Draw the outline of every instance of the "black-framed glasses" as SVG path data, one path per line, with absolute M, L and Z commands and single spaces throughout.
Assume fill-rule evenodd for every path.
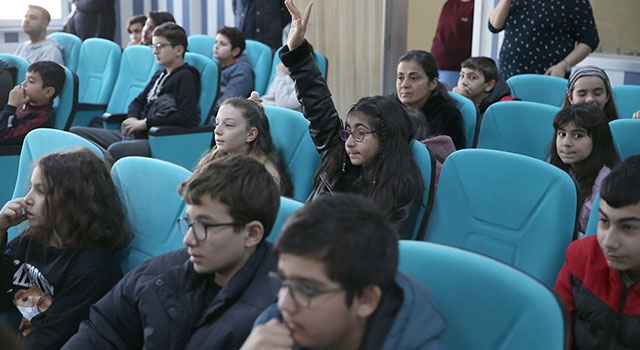
M 351 136 L 352 136 L 355 141 L 358 142 L 362 142 L 367 134 L 372 134 L 376 132 L 374 131 L 366 131 L 358 129 L 358 130 L 351 131 L 344 129 L 343 129 L 339 131 L 339 135 L 340 137 L 343 141 L 347 141 L 350 135 Z
M 173 44 L 169 43 L 155 43 L 157 44 L 152 44 L 152 47 L 154 51 L 161 51 L 164 47 L 169 46 L 173 46 Z
M 338 288 L 320 291 L 314 289 L 301 283 L 291 280 L 287 281 L 278 272 L 270 271 L 268 275 L 269 276 L 270 284 L 275 294 L 279 296 L 279 295 L 283 288 L 287 288 L 289 294 L 297 307 L 302 308 L 308 308 L 311 303 L 311 299 L 317 296 L 344 290 L 343 288 Z
M 197 241 L 202 241 L 207 238 L 208 228 L 212 227 L 235 226 L 243 226 L 247 223 L 237 222 L 222 223 L 210 224 L 205 224 L 201 222 L 196 220 L 192 221 L 188 218 L 185 217 L 177 219 L 178 226 L 183 236 L 186 236 L 188 233 L 190 228 L 192 228 L 194 236 Z

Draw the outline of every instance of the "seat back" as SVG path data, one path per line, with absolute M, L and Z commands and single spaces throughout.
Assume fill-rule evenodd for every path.
M 185 53 L 185 62 L 194 67 L 199 71 L 201 84 L 200 85 L 199 105 L 201 114 L 201 125 L 206 124 L 214 106 L 218 93 L 220 82 L 219 65 L 214 61 L 201 55 L 190 52 Z
M 301 112 L 283 108 L 270 106 L 264 106 L 269 123 L 273 144 L 280 155 L 290 176 L 294 186 L 293 198 L 299 201 L 305 201 L 311 192 L 313 179 L 316 171 L 320 164 L 320 158 L 317 152 L 314 144 L 309 134 L 309 123 Z
M 571 177 L 564 171 L 546 162 L 529 157 L 501 151 L 478 149 L 468 149 L 452 152 L 443 165 L 425 238 L 426 241 L 460 247 L 492 257 L 525 271 L 548 285 L 553 286 L 564 260 L 566 248 L 573 238 L 577 211 L 577 189 Z
M 12 54 L 4 53 L 0 53 L 0 59 L 4 61 L 8 64 L 17 68 L 16 84 L 19 84 L 23 82 L 26 75 L 29 64 L 27 60 L 21 57 Z
M 505 151 L 529 156 L 545 161 L 549 155 L 549 149 L 554 133 L 553 120 L 560 108 L 539 103 L 522 101 L 507 101 L 493 104 L 485 111 L 478 135 L 477 148 L 491 149 Z
M 187 49 L 189 52 L 196 53 L 203 55 L 211 59 L 213 58 L 213 50 L 215 43 L 215 38 L 205 34 L 194 34 L 189 36 L 188 37 L 188 45 Z
M 414 239 L 422 240 L 424 237 L 429 215 L 432 207 L 434 194 L 433 192 L 435 177 L 435 159 L 427 147 L 417 140 L 413 140 L 411 144 L 411 149 L 413 157 L 420 170 L 424 187 L 424 191 L 417 211 L 414 211 L 415 215 L 415 222 L 411 238 Z
M 285 197 L 280 196 L 280 205 L 277 217 L 273 227 L 269 235 L 266 240 L 272 243 L 275 243 L 283 225 L 291 214 L 304 206 L 304 203 Z
M 640 143 L 638 139 L 640 132 L 640 119 L 619 119 L 609 122 L 609 124 L 615 149 L 621 161 L 622 161 L 634 155 L 640 155 Z M 640 95 L 638 95 L 639 99 Z
M 327 76 L 328 66 L 328 62 L 327 58 L 323 54 L 318 51 L 314 51 L 314 57 L 317 65 L 320 71 L 322 76 L 326 82 Z M 275 77 L 276 73 L 276 66 L 281 63 L 282 63 L 279 55 L 281 48 L 280 48 L 274 53 L 273 57 L 269 79 L 266 87 L 265 94 L 266 91 L 272 83 Z
M 18 163 L 17 175 L 13 192 L 12 198 L 24 197 L 28 192 L 32 167 L 33 163 L 45 155 L 56 151 L 69 150 L 81 147 L 85 147 L 90 149 L 103 160 L 104 158 L 103 153 L 96 145 L 85 139 L 79 136 L 69 132 L 60 130 L 45 128 L 41 128 L 33 130 L 27 134 L 24 140 Z M 9 229 L 9 241 L 26 227 L 26 222 L 25 224 L 13 227 Z
M 509 77 L 506 81 L 511 91 L 511 95 L 524 101 L 536 102 L 558 107 L 562 106 L 562 102 L 566 93 L 567 85 L 567 79 L 558 77 L 539 74 L 520 74 Z
M 76 72 L 78 76 L 80 89 L 79 96 L 79 103 L 102 104 L 106 105 L 109 102 L 118 74 L 122 52 L 120 47 L 112 41 L 100 38 L 88 38 L 82 43 L 79 54 L 78 66 Z
M 144 45 L 134 45 L 126 48 L 123 52 L 121 58 L 118 76 L 114 85 L 112 94 L 107 107 L 107 112 L 112 113 L 126 113 L 129 105 L 138 94 L 143 91 L 153 75 L 160 67 L 156 63 L 151 48 Z
M 478 117 L 479 115 L 478 110 L 473 102 L 469 99 L 463 96 L 453 92 L 449 91 L 449 95 L 455 102 L 457 108 L 462 115 L 465 123 L 466 139 L 467 148 L 475 147 L 476 143 L 476 137 L 478 126 Z
M 126 273 L 145 260 L 173 250 L 183 248 L 182 236 L 179 230 L 176 219 L 184 214 L 185 205 L 181 197 L 177 192 L 178 185 L 190 176 L 191 172 L 184 168 L 161 160 L 143 157 L 126 157 L 119 160 L 113 165 L 111 173 L 115 186 L 119 193 L 126 215 L 126 227 L 134 236 L 129 246 L 121 251 L 121 269 Z
M 407 273 L 421 282 L 428 288 L 447 320 L 447 327 L 441 339 L 447 349 L 568 349 L 568 315 L 563 303 L 552 290 L 524 273 L 502 263 L 484 256 L 452 247 L 416 241 L 401 241 L 399 245 L 399 270 Z
M 65 82 L 62 89 L 54 100 L 53 106 L 55 113 L 55 119 L 54 128 L 62 130 L 69 130 L 72 123 L 78 107 L 78 103 L 79 83 L 77 75 L 70 69 L 63 65 L 65 72 Z
M 243 53 L 248 57 L 253 67 L 255 76 L 254 81 L 254 90 L 258 92 L 261 95 L 265 94 L 270 74 L 273 54 L 270 47 L 263 43 L 253 40 L 246 40 L 246 47 Z
M 612 87 L 612 96 L 615 102 L 619 118 L 632 118 L 634 112 L 640 110 L 640 85 L 616 85 Z
M 82 43 L 82 40 L 76 35 L 64 32 L 55 32 L 48 35 L 52 38 L 63 48 L 63 57 L 65 66 L 75 72 L 77 70 L 79 61 L 79 55 Z
M 592 207 L 588 220 L 587 226 L 585 230 L 585 235 L 593 235 L 597 233 L 597 229 L 599 218 L 599 209 L 600 197 L 600 193 L 598 193 L 595 198 Z

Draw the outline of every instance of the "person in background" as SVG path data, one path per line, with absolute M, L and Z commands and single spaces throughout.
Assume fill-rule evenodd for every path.
M 152 45 L 153 30 L 157 27 L 167 22 L 171 22 L 176 23 L 175 19 L 171 13 L 166 12 L 154 11 L 150 11 L 146 17 L 146 21 L 143 28 L 143 36 L 142 43 L 145 45 Z
M 563 103 L 563 107 L 574 104 L 585 103 L 592 103 L 596 105 L 604 111 L 609 121 L 618 119 L 618 115 L 612 92 L 610 81 L 606 73 L 602 69 L 592 66 L 586 66 L 575 69 L 568 80 L 566 94 Z
M 599 207 L 597 235 L 588 236 L 569 245 L 566 252 L 566 261 L 556 281 L 555 290 L 562 298 L 567 306 L 570 318 L 570 349 L 637 349 L 640 342 L 640 333 L 638 329 L 640 315 L 640 156 L 634 156 L 615 167 L 603 181 L 600 190 L 601 197 Z
M 126 29 L 129 35 L 130 40 L 126 46 L 129 46 L 143 44 L 143 29 L 147 19 L 145 15 L 137 15 L 130 18 L 127 22 Z
M 213 56 L 218 61 L 222 68 L 221 74 L 219 94 L 216 101 L 215 112 L 216 113 L 224 101 L 231 97 L 249 97 L 253 89 L 255 77 L 252 65 L 248 57 L 242 53 L 246 47 L 245 35 L 239 28 L 224 26 L 218 30 L 215 40 L 215 44 L 213 50 Z
M 594 104 L 578 104 L 565 107 L 558 112 L 554 118 L 553 124 L 555 131 L 551 145 L 550 158 L 549 162 L 570 174 L 578 186 L 579 220 L 579 232 L 584 233 L 587 226 L 588 220 L 595 198 L 599 191 L 602 180 L 609 174 L 612 167 L 618 163 L 619 159 L 614 147 L 607 117 L 601 109 Z
M 69 0 L 73 7 L 72 11 L 67 19 L 66 30 L 70 33 L 74 34 L 84 40 L 88 38 L 102 38 L 113 41 L 115 37 L 116 16 L 115 13 L 115 0 Z
M 47 37 L 47 29 L 51 18 L 49 12 L 44 8 L 39 6 L 29 5 L 28 10 L 22 22 L 22 29 L 28 35 L 30 39 L 20 44 L 14 54 L 25 59 L 30 63 L 47 60 L 55 62 L 63 66 L 64 64 L 62 49 L 58 43 L 53 39 Z
M 265 95 L 260 97 L 263 105 L 280 107 L 300 111 L 302 111 L 302 107 L 297 99 L 294 81 L 291 78 L 288 69 L 281 63 L 276 65 L 276 74 Z
M 0 239 L 3 255 L 0 260 L 0 305 L 4 308 L 17 308 L 23 316 L 20 326 L 21 342 L 30 349 L 58 349 L 76 332 L 81 321 L 88 317 L 90 306 L 111 289 L 122 276 L 119 262 L 114 252 L 128 246 L 130 235 L 125 230 L 125 217 L 118 193 L 110 175 L 107 164 L 89 149 L 81 148 L 75 150 L 57 152 L 46 155 L 36 161 L 32 169 L 29 190 L 26 196 L 8 201 L 0 211 Z M 7 229 L 27 221 L 28 227 L 8 243 Z
M 457 86 L 453 88 L 453 92 L 466 97 L 472 100 L 482 115 L 491 104 L 501 101 L 510 101 L 516 99 L 510 93 L 509 87 L 500 75 L 494 60 L 488 57 L 479 56 L 481 57 L 471 57 L 465 60 L 461 65 L 461 69 Z
M 455 86 L 458 80 L 458 73 L 464 60 L 471 56 L 472 35 L 473 31 L 474 0 L 447 0 L 442 8 L 438 22 L 436 32 L 432 42 L 431 53 L 437 61 L 440 71 L 440 80 L 450 89 Z
M 500 0 L 490 15 L 488 26 L 490 31 L 496 33 L 505 30 L 504 38 L 499 56 L 500 73 L 505 80 L 516 74 L 531 73 L 551 75 L 561 77 L 568 77 L 572 67 L 576 65 L 596 49 L 599 43 L 599 38 L 591 6 L 588 0 Z
M 283 45 L 283 29 L 291 22 L 291 17 L 285 6 L 283 0 L 233 0 L 232 5 L 235 22 L 235 26 L 245 33 L 247 39 L 256 40 L 268 45 L 274 52 Z

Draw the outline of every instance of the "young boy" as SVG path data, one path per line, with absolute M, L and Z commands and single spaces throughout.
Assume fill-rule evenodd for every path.
M 153 50 L 157 64 L 166 68 L 156 72 L 147 86 L 129 105 L 127 119 L 122 122 L 120 131 L 86 127 L 73 127 L 71 131 L 93 142 L 106 149 L 110 153 L 114 160 L 130 155 L 151 156 L 147 132 L 151 127 L 165 125 L 185 127 L 194 127 L 200 123 L 200 115 L 198 107 L 200 84 L 200 75 L 197 69 L 184 62 L 184 56 L 187 45 L 187 35 L 183 28 L 176 24 L 168 22 L 155 28 L 153 34 Z
M 591 349 L 609 349 L 636 348 L 640 342 L 640 256 L 640 156 L 634 156 L 615 167 L 602 183 L 600 190 L 599 219 L 596 236 L 589 236 L 573 242 L 568 248 L 566 254 L 566 261 L 557 279 L 555 289 L 567 304 L 571 321 L 571 341 L 574 348 Z
M 62 88 L 66 77 L 64 69 L 58 64 L 51 61 L 41 61 L 30 64 L 25 79 L 21 85 L 17 85 L 10 91 L 7 104 L 0 113 L 0 145 L 21 145 L 28 132 L 36 128 L 54 126 L 55 114 L 52 106 L 54 99 Z
M 334 196 L 322 196 L 291 215 L 282 229 L 274 249 L 278 262 L 278 272 L 270 274 L 278 299 L 277 305 L 272 305 L 256 321 L 257 325 L 243 346 L 243 350 L 275 348 L 277 344 L 283 348 L 344 349 L 441 349 L 443 345 L 438 337 L 445 331 L 446 322 L 427 290 L 418 282 L 398 271 L 398 242 L 395 233 L 372 200 L 353 194 L 342 193 Z
M 470 99 L 474 102 L 482 115 L 490 105 L 499 101 L 515 100 L 510 94 L 510 90 L 506 82 L 500 76 L 494 60 L 488 57 L 479 56 L 481 57 L 471 57 L 462 62 L 460 74 L 457 86 L 453 88 L 453 92 L 457 93 Z
M 245 38 L 245 34 L 237 28 L 224 26 L 218 30 L 213 51 L 213 55 L 218 61 L 222 68 L 219 93 L 216 103 L 215 114 L 223 101 L 231 97 L 249 97 L 254 85 L 254 73 L 252 65 L 247 56 L 242 54 L 246 46 Z
M 146 15 L 137 15 L 130 18 L 127 22 L 126 29 L 129 35 L 130 40 L 127 44 L 127 46 L 138 45 L 143 44 L 143 29 L 147 19 Z
M 265 238 L 271 232 L 279 207 L 279 188 L 262 164 L 250 157 L 238 155 L 222 158 L 199 168 L 179 186 L 179 191 L 187 204 L 186 217 L 178 219 L 186 248 L 146 261 L 128 274 L 102 299 L 92 306 L 88 320 L 82 323 L 77 334 L 65 345 L 63 349 L 238 349 L 249 334 L 254 320 L 267 307 L 275 301 L 275 296 L 270 292 L 268 273 L 276 269 L 276 261 Z

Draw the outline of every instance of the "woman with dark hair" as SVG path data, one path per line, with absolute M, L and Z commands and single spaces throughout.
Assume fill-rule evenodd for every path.
M 269 122 L 264 110 L 257 97 L 252 95 L 252 99 L 237 97 L 229 98 L 223 102 L 216 117 L 214 134 L 215 140 L 215 145 L 199 162 L 198 167 L 203 166 L 218 158 L 231 154 L 245 154 L 261 162 L 280 186 L 280 191 L 283 196 L 292 196 L 293 190 L 293 184 L 278 153 L 275 149 L 271 136 Z
M 396 93 L 397 99 L 407 107 L 421 111 L 424 116 L 424 120 L 419 120 L 422 124 L 417 128 L 424 131 L 415 136 L 418 140 L 422 140 L 432 136 L 445 135 L 450 136 L 457 150 L 466 147 L 465 123 L 461 113 L 456 107 L 455 103 L 449 95 L 447 89 L 438 79 L 439 75 L 437 62 L 431 54 L 422 50 L 414 50 L 406 53 L 400 58 L 397 68 Z
M 584 233 L 595 197 L 599 193 L 601 181 L 610 173 L 611 169 L 619 160 L 614 147 L 607 117 L 603 111 L 595 104 L 578 104 L 566 106 L 556 114 L 553 123 L 555 134 L 551 143 L 550 163 L 569 173 L 574 179 L 578 186 L 578 203 L 582 203 L 579 215 L 580 232 Z
M 614 102 L 610 81 L 604 70 L 594 66 L 587 66 L 578 68 L 573 72 L 568 80 L 566 95 L 563 101 L 563 107 L 574 104 L 585 103 L 592 103 L 596 105 L 605 112 L 608 121 L 618 119 L 617 109 Z
M 0 304 L 7 309 L 13 303 L 23 315 L 19 330 L 24 344 L 33 349 L 58 349 L 76 332 L 81 321 L 88 317 L 89 307 L 103 296 L 123 276 L 113 252 L 128 245 L 129 235 L 124 229 L 125 220 L 122 205 L 106 164 L 88 148 L 49 154 L 38 160 L 32 170 L 30 189 L 25 197 L 11 200 L 0 210 L 0 234 L 2 238 L 4 255 L 0 261 Z M 7 244 L 7 229 L 28 220 L 29 227 L 18 236 Z
M 413 232 L 412 214 L 424 189 L 420 171 L 412 156 L 410 145 L 415 135 L 415 126 L 403 105 L 391 99 L 381 96 L 364 97 L 355 102 L 348 110 L 343 124 L 331 98 L 331 94 L 315 62 L 311 47 L 305 39 L 306 21 L 311 11 L 308 6 L 304 20 L 295 15 L 286 45 L 281 49 L 280 54 L 283 64 L 287 66 L 295 83 L 305 116 L 310 122 L 310 132 L 322 160 L 314 179 L 310 201 L 322 194 L 344 192 L 358 193 L 373 199 L 389 220 L 396 226 L 401 237 L 405 237 Z M 293 5 L 285 2 L 291 12 Z

